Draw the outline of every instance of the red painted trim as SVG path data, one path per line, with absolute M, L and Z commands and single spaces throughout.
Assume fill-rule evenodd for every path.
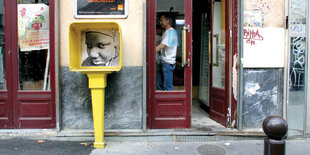
M 232 0 L 232 60 L 231 60 L 233 65 L 234 63 L 234 55 L 238 54 L 238 0 Z M 234 97 L 233 91 L 233 87 L 232 85 L 231 92 L 232 92 L 231 99 L 231 122 L 236 121 L 237 114 L 236 113 L 237 102 L 237 98 Z M 231 80 L 232 82 L 233 80 L 233 75 Z M 238 68 L 237 71 L 238 73 Z M 235 89 L 237 89 L 236 87 Z
M 55 63 L 55 58 L 56 36 L 55 31 L 56 33 L 55 27 L 57 26 L 55 22 L 56 17 L 55 14 L 55 7 L 56 5 L 55 0 L 49 0 L 49 17 L 50 21 L 49 25 L 50 31 L 50 76 L 51 84 L 50 82 L 51 87 L 51 91 L 52 99 L 51 97 L 52 113 L 52 121 L 50 127 L 51 128 L 56 128 L 56 88 Z
M 226 45 L 225 50 L 225 99 L 226 103 L 224 109 L 225 118 L 226 122 L 226 126 L 230 125 L 229 124 L 229 122 L 227 119 L 228 110 L 229 106 L 229 99 L 230 101 L 229 94 L 229 88 L 230 90 L 229 83 L 230 79 L 229 78 L 230 66 L 229 68 L 230 56 L 230 19 L 231 15 L 230 10 L 230 0 L 225 0 L 225 47 Z
M 154 73 L 150 68 L 154 67 L 154 64 L 151 62 L 154 62 L 154 54 L 152 57 L 152 53 L 154 53 L 155 49 L 153 49 L 155 46 L 155 42 L 152 42 L 152 40 L 154 40 L 155 35 L 151 35 L 156 33 L 156 32 L 152 32 L 152 30 L 155 31 L 156 28 L 152 21 L 156 21 L 156 12 L 155 8 L 156 4 L 154 0 L 147 0 L 147 23 L 146 28 L 147 36 L 146 41 L 147 65 L 147 110 L 148 115 L 147 120 L 147 128 L 151 128 L 152 121 L 151 117 L 152 111 L 152 106 L 151 102 L 154 98 L 151 90 L 154 90 L 154 84 L 152 84 L 152 81 L 155 81 L 154 76 L 151 76 L 155 74 Z
M 0 127 L 8 129 L 9 128 L 13 128 L 13 113 L 12 94 L 12 89 L 11 85 L 13 80 L 12 79 L 12 75 L 10 71 L 12 67 L 12 63 L 10 54 L 9 53 L 10 49 L 11 51 L 11 46 L 12 46 L 10 41 L 11 39 L 11 25 L 9 24 L 11 20 L 10 4 L 10 0 L 6 0 L 4 1 L 5 3 L 5 58 L 6 68 L 5 66 L 7 85 L 7 91 L 5 91 L 6 97 L 4 100 L 8 103 L 6 103 L 7 105 L 6 110 L 8 118 L 8 122 L 7 123 L 6 121 L 4 126 L 1 125 Z
M 11 38 L 12 46 L 12 67 L 11 71 L 13 75 L 12 76 L 13 81 L 16 81 L 12 83 L 12 88 L 13 106 L 13 110 L 14 124 L 14 128 L 17 128 L 18 126 L 18 111 L 15 109 L 18 109 L 17 95 L 18 87 L 19 83 L 18 80 L 19 82 L 18 59 L 18 35 L 17 30 L 18 32 L 17 23 L 18 25 L 17 6 L 17 2 L 18 1 L 15 0 L 11 1 L 11 8 L 10 6 L 11 14 L 11 19 L 12 19 L 10 24 L 12 29 L 11 28 L 12 40 Z

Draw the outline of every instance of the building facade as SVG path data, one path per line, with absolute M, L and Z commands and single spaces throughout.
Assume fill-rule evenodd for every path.
M 281 0 L 276 2 L 271 0 L 260 1 L 252 0 L 218 0 L 201 2 L 197 0 L 138 0 L 134 1 L 124 0 L 116 1 L 50 0 L 0 0 L 1 41 L 0 68 L 0 128 L 7 132 L 11 129 L 54 129 L 60 134 L 79 132 L 87 133 L 93 131 L 92 104 L 87 75 L 70 71 L 69 60 L 69 25 L 74 22 L 115 22 L 119 24 L 122 32 L 123 67 L 121 71 L 108 74 L 105 98 L 105 117 L 104 124 L 105 132 L 124 133 L 131 131 L 138 133 L 159 132 L 177 128 L 184 133 L 189 135 L 196 132 L 214 132 L 245 133 L 262 133 L 261 125 L 264 118 L 271 115 L 278 115 L 287 120 L 289 127 L 289 136 L 303 137 L 310 132 L 310 118 L 309 58 L 309 2 L 305 0 Z M 160 22 L 161 15 L 171 17 L 172 27 L 177 31 L 178 41 L 175 69 L 173 78 L 174 91 L 158 91 L 156 85 L 159 62 L 154 48 L 160 43 L 163 32 Z M 124 11 L 126 15 L 118 18 L 114 15 L 98 17 L 93 13 L 85 17 L 77 17 L 79 5 L 109 7 L 108 14 L 112 10 Z

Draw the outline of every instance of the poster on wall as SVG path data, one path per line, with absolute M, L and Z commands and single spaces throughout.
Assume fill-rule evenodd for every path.
M 81 66 L 83 67 L 104 66 L 108 66 L 118 67 L 119 65 L 119 51 L 120 47 L 119 42 L 119 32 L 116 30 L 91 30 L 89 31 L 82 31 L 81 36 L 81 46 L 82 44 L 81 51 Z
M 285 45 L 285 29 L 283 28 L 262 28 L 244 27 L 244 40 L 243 38 L 244 51 L 243 66 L 246 68 L 265 68 L 284 67 Z
M 127 18 L 128 14 L 128 0 L 74 0 L 74 17 L 77 18 Z
M 49 8 L 47 5 L 43 4 L 18 4 L 18 34 L 20 50 L 23 51 L 39 50 L 44 49 L 48 49 L 49 47 Z
M 264 17 L 262 12 L 260 11 L 244 11 L 244 27 L 264 27 Z

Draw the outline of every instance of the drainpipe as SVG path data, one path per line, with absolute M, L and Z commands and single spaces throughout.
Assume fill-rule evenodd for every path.
M 244 0 L 240 0 L 238 5 L 239 9 L 237 10 L 240 10 L 238 14 L 239 18 L 238 29 L 239 27 L 238 44 L 239 42 L 238 53 L 239 57 L 238 58 L 239 65 L 238 76 L 238 96 L 237 105 L 238 113 L 237 128 L 239 131 L 242 130 L 242 113 L 243 95 L 243 23 L 244 5 Z
M 60 91 L 60 85 L 59 78 L 60 80 L 59 73 L 59 36 L 59 13 L 60 15 L 59 6 L 59 0 L 55 0 L 55 36 L 55 46 L 55 78 L 56 90 L 55 94 L 56 108 L 56 128 L 57 132 L 60 132 L 61 128 L 61 113 Z
M 142 4 L 143 6 L 143 78 L 142 99 L 143 100 L 142 103 L 143 103 L 142 108 L 142 128 L 143 132 L 146 132 L 147 128 L 147 101 L 146 97 L 147 87 L 147 80 L 146 82 L 147 77 L 147 73 L 146 56 L 146 0 L 143 0 Z

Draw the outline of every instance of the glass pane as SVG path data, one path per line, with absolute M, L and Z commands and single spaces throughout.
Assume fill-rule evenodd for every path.
M 212 54 L 212 80 L 213 78 L 212 86 L 215 87 L 224 89 L 225 87 L 225 21 L 225 1 L 220 2 L 216 1 L 214 1 L 213 9 L 213 35 L 212 39 L 213 43 Z
M 305 97 L 306 91 L 305 87 L 306 75 L 306 70 L 305 70 L 307 62 L 306 61 L 306 57 L 308 52 L 306 47 L 308 40 L 306 35 L 307 15 L 307 0 L 292 0 L 290 8 L 290 40 L 290 56 L 289 79 L 289 88 L 288 95 L 289 101 L 287 105 L 287 118 L 289 130 L 288 132 L 289 136 L 303 136 L 305 131 L 304 132 L 305 120 L 305 110 L 306 110 L 305 106 L 306 102 L 305 100 L 306 96 Z
M 210 75 L 210 59 L 209 52 L 212 50 L 209 50 L 210 40 L 211 35 L 210 28 L 209 20 L 207 16 L 207 13 L 203 13 L 205 14 L 202 14 L 201 25 L 202 26 L 201 31 L 201 42 L 200 61 L 200 73 L 199 92 L 199 100 L 205 104 L 205 105 L 209 106 L 209 95 L 210 81 L 209 83 Z
M 168 0 L 156 0 L 157 8 L 156 12 L 157 14 L 156 25 L 156 50 L 159 52 L 156 52 L 156 78 L 157 90 L 165 90 L 163 91 L 172 90 L 184 90 L 184 69 L 182 66 L 182 61 L 183 43 L 182 39 L 183 37 L 182 30 L 185 24 L 184 11 L 184 0 L 166 1 Z
M 19 90 L 49 90 L 49 32 L 49 8 L 47 0 L 18 0 L 18 33 L 19 53 L 18 57 L 19 67 Z
M 5 63 L 5 15 L 4 4 L 4 0 L 0 0 L 0 90 L 6 90 L 6 80 Z

